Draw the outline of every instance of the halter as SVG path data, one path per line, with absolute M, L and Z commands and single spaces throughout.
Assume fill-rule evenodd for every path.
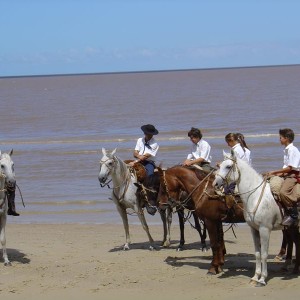
M 254 216 L 259 206 L 262 199 L 263 195 L 267 182 L 267 178 L 264 178 L 263 180 L 258 186 L 251 190 L 243 193 L 233 193 L 233 195 L 244 195 L 249 193 L 248 199 L 251 195 L 251 194 L 255 192 L 260 187 L 263 185 L 263 187 L 256 205 L 252 213 L 254 218 Z M 235 171 L 235 167 L 236 168 L 238 173 L 238 177 L 237 180 L 232 181 L 233 183 L 238 184 L 240 180 L 241 174 L 237 164 L 237 160 L 229 157 L 226 159 L 229 159 L 233 161 L 233 163 L 225 178 L 219 174 L 216 175 L 220 177 L 226 182 L 227 186 L 229 184 L 229 180 L 228 179 L 230 175 L 230 173 Z M 246 212 L 249 214 L 252 212 Z
M 216 175 L 220 177 L 221 177 L 223 181 L 224 181 L 227 186 L 231 183 L 235 183 L 235 184 L 239 183 L 241 175 L 239 168 L 238 168 L 236 159 L 235 159 L 228 157 L 227 159 L 231 160 L 233 163 L 225 177 L 224 177 L 219 174 Z M 231 180 L 229 180 L 231 172 L 234 174 L 233 171 L 234 173 L 236 168 L 238 173 L 238 177 L 237 179 L 232 181 L 233 182 L 228 182 Z
M 109 170 L 111 172 L 113 168 L 109 166 L 106 162 L 110 160 L 113 160 L 115 163 L 115 161 L 114 157 L 110 158 L 109 158 L 104 161 L 100 160 L 99 163 L 101 165 L 103 165 L 104 164 Z M 108 180 L 104 183 L 100 183 L 100 186 L 103 187 L 107 186 L 110 189 L 109 183 L 113 180 L 111 179 L 109 180 Z
M 118 196 L 115 191 L 123 185 L 121 183 L 119 186 L 113 187 L 113 194 L 116 199 L 120 202 L 122 202 L 127 191 L 129 186 L 131 173 L 129 172 L 128 172 L 124 180 L 125 186 L 124 190 L 121 196 Z M 99 164 L 100 163 L 102 165 L 104 164 L 108 169 L 110 175 L 110 172 L 115 168 L 106 163 L 106 162 L 111 160 L 114 162 L 114 166 L 118 161 L 118 158 L 114 156 L 110 157 L 112 158 L 108 158 L 105 160 L 100 160 Z M 108 181 L 101 185 L 101 187 L 108 186 L 112 179 Z M 128 168 L 125 169 L 128 170 Z
M 183 201 L 181 201 L 178 203 L 177 204 L 184 209 L 186 209 L 186 204 L 191 198 L 191 197 L 195 191 L 199 188 L 201 184 L 207 180 L 205 187 L 200 197 L 199 196 L 200 200 L 202 197 L 206 192 L 207 187 L 209 182 L 209 178 L 212 174 L 214 172 L 213 170 L 205 176 L 193 189 Z M 171 199 L 167 183 L 165 176 L 165 171 L 163 171 L 163 176 L 164 184 L 166 191 L 166 195 L 167 193 L 168 200 L 172 200 Z M 168 204 L 171 206 L 169 202 Z

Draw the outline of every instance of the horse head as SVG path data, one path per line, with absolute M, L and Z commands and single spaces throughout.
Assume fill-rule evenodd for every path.
M 219 188 L 225 185 L 227 185 L 227 186 L 232 183 L 236 183 L 239 179 L 240 176 L 238 167 L 237 166 L 237 161 L 238 159 L 233 151 L 230 154 L 223 151 L 224 158 L 223 162 L 219 165 L 219 169 L 216 171 L 215 175 L 215 179 L 213 182 L 213 186 Z
M 109 176 L 110 176 L 114 169 L 115 165 L 117 161 L 116 157 L 114 155 L 116 152 L 117 148 L 116 148 L 110 153 L 107 152 L 105 148 L 102 148 L 102 153 L 103 155 L 100 161 L 100 168 L 99 172 L 98 179 L 101 185 L 105 185 L 107 181 Z
M 157 167 L 160 178 L 160 186 L 158 194 L 157 199 L 159 206 L 159 208 L 164 210 L 165 209 L 169 207 L 173 208 L 174 207 L 178 204 L 178 200 L 180 196 L 181 190 L 179 184 L 178 186 L 178 181 L 174 180 L 174 179 L 171 174 L 172 170 L 172 168 L 165 170 L 164 170 L 159 167 Z
M 13 187 L 16 185 L 16 181 L 14 167 L 14 163 L 11 157 L 13 153 L 13 150 L 12 150 L 8 153 L 1 153 L 0 151 L 0 161 L 1 173 L 4 174 L 5 178 L 5 182 L 7 187 Z

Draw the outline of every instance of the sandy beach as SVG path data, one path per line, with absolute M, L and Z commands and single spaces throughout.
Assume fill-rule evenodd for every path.
M 225 233 L 225 237 L 227 252 L 223 273 L 216 276 L 210 276 L 206 275 L 211 259 L 211 250 L 204 252 L 200 251 L 200 242 L 196 231 L 188 225 L 186 229 L 186 251 L 176 252 L 179 235 L 178 225 L 174 225 L 172 231 L 172 244 L 170 248 L 166 249 L 159 247 L 162 236 L 162 227 L 157 225 L 149 227 L 158 247 L 157 251 L 149 251 L 147 238 L 141 226 L 131 224 L 131 250 L 123 252 L 124 234 L 122 225 L 92 225 L 68 224 L 64 225 L 12 224 L 8 223 L 6 232 L 8 253 L 12 266 L 6 267 L 1 263 L 0 295 L 2 299 L 120 299 L 213 299 L 262 299 L 266 297 L 274 300 L 288 298 L 297 299 L 300 291 L 299 278 L 280 271 L 283 262 L 275 262 L 274 258 L 281 246 L 281 231 L 274 231 L 271 236 L 268 285 L 263 288 L 256 288 L 248 284 L 254 272 L 254 264 L 253 245 L 249 227 L 244 224 L 234 227 L 236 238 L 231 230 Z

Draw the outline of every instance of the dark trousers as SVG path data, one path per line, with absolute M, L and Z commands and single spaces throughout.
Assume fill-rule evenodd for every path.
M 156 167 L 154 163 L 149 161 L 143 161 L 142 163 L 146 170 L 147 174 L 147 176 L 153 175 L 155 167 Z

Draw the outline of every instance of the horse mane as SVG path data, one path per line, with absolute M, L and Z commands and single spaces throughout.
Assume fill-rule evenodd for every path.
M 253 174 L 257 176 L 261 179 L 264 177 L 259 173 L 250 165 L 245 161 L 237 157 L 236 156 L 236 161 L 237 161 L 239 165 L 244 166 L 247 168 L 249 168 L 253 173 Z

